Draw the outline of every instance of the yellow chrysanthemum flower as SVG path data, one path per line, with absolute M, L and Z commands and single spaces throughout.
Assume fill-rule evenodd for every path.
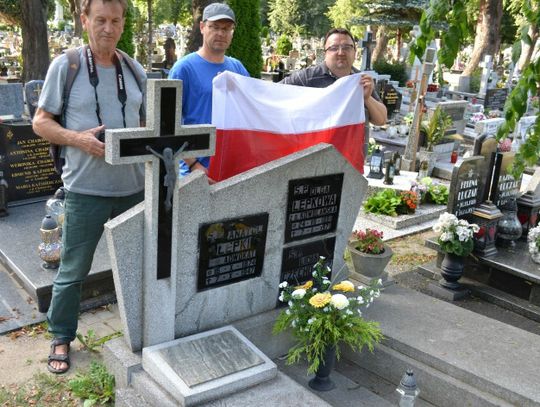
M 332 297 L 330 293 L 318 293 L 311 297 L 309 301 L 309 302 L 313 307 L 317 308 L 321 308 L 328 304 L 330 302 L 331 298 Z
M 345 280 L 335 285 L 332 289 L 337 291 L 348 292 L 354 292 L 355 288 L 353 283 L 347 280 Z
M 303 289 L 307 290 L 311 288 L 313 286 L 313 282 L 314 281 L 310 280 L 305 283 L 305 284 L 298 286 L 294 287 L 297 289 Z

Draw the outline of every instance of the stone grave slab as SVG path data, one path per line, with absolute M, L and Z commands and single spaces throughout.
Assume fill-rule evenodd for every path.
M 10 209 L 10 215 L 0 219 L 0 263 L 19 281 L 21 285 L 37 304 L 39 312 L 46 312 L 49 306 L 52 292 L 52 283 L 56 273 L 56 270 L 46 270 L 41 267 L 42 261 L 39 257 L 37 248 L 40 242 L 39 228 L 42 220 L 45 215 L 45 206 L 44 202 L 16 206 Z M 114 300 L 114 286 L 111 272 L 109 256 L 105 240 L 103 237 L 98 245 L 91 268 L 90 274 L 83 284 L 83 308 L 96 307 Z M 9 235 L 16 238 L 4 238 Z
M 446 209 L 445 205 L 425 204 L 421 204 L 416 210 L 414 214 L 410 214 L 400 215 L 396 217 L 384 215 L 368 213 L 361 211 L 361 216 L 372 221 L 386 226 L 396 230 L 400 230 L 438 218 L 440 214 L 444 213 Z
M 0 84 L 0 116 L 7 116 L 7 118 L 11 117 L 14 119 L 21 119 L 24 109 L 23 87 L 22 83 L 10 83 L 8 84 Z
M 46 318 L 45 314 L 39 313 L 35 302 L 30 299 L 28 293 L 26 293 L 18 283 L 11 278 L 6 270 L 0 265 L 0 336 L 8 332 L 19 329 L 25 326 L 43 322 Z
M 169 342 L 144 348 L 142 354 L 142 364 L 145 371 L 177 400 L 181 405 L 190 406 L 238 392 L 274 377 L 277 373 L 277 366 L 233 326 L 227 326 L 213 330 L 182 338 Z

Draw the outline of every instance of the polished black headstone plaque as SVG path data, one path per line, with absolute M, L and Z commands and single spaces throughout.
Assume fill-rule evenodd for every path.
M 484 108 L 490 110 L 504 110 L 504 106 L 508 95 L 508 88 L 495 88 L 493 89 L 487 89 L 485 98 L 484 103 Z
M 337 226 L 343 181 L 343 173 L 316 177 L 292 180 L 289 181 L 287 208 L 285 231 L 285 243 L 328 233 L 336 231 Z
M 482 202 L 484 182 L 486 176 L 485 174 L 484 157 L 478 156 L 463 159 L 460 163 L 454 166 L 450 186 L 447 211 L 461 218 L 472 213 L 476 207 Z
M 269 213 L 263 213 L 254 215 L 204 224 L 199 227 L 199 250 L 198 291 L 213 288 L 260 276 L 263 268 Z
M 0 124 L 0 168 L 4 173 L 4 177 L 9 186 L 7 193 L 8 200 L 11 204 L 21 201 L 31 200 L 52 195 L 62 184 L 60 177 L 55 171 L 48 151 L 49 143 L 35 134 L 30 123 L 21 123 L 19 124 Z
M 304 283 L 312 278 L 313 267 L 319 260 L 321 256 L 325 257 L 325 264 L 332 268 L 336 237 L 332 237 L 303 244 L 300 244 L 284 248 L 283 251 L 281 273 L 280 282 L 286 281 L 291 285 L 299 285 Z M 326 277 L 331 278 L 331 273 Z
M 504 152 L 502 153 L 496 153 L 495 163 L 490 200 L 499 208 L 505 206 L 508 202 L 517 197 L 519 193 L 521 184 L 521 178 L 517 181 L 510 172 L 510 166 L 514 160 L 515 152 Z
M 394 88 L 392 84 L 386 83 L 382 92 L 381 93 L 381 99 L 384 105 L 386 106 L 388 114 L 388 118 L 392 118 L 395 114 L 395 112 L 399 112 L 401 105 L 402 97 L 400 93 Z

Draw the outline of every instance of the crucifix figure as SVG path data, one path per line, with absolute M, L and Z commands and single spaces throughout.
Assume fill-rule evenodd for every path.
M 372 52 L 375 47 L 376 43 L 373 39 L 373 33 L 367 30 L 362 41 L 362 46 L 363 50 L 362 57 L 362 66 L 361 71 L 367 71 L 371 70 L 371 56 Z
M 133 163 L 145 163 L 145 224 L 144 231 L 145 250 L 149 250 L 145 256 L 145 261 L 157 263 L 144 265 L 146 270 L 155 270 L 155 278 L 162 279 L 170 277 L 171 271 L 172 219 L 173 207 L 171 202 L 174 194 L 177 179 L 178 163 L 180 159 L 214 155 L 215 146 L 215 127 L 208 125 L 181 126 L 182 96 L 182 82 L 178 80 L 149 80 L 147 84 L 147 127 L 106 130 L 105 141 L 106 145 L 105 160 L 110 164 L 115 165 Z
M 168 147 L 164 148 L 162 155 L 149 146 L 146 146 L 146 149 L 154 155 L 162 160 L 166 171 L 164 178 L 163 186 L 165 186 L 167 190 L 166 197 L 164 203 L 166 211 L 169 212 L 172 208 L 172 198 L 174 187 L 176 183 L 176 172 L 175 168 L 176 164 L 174 160 L 174 156 L 179 153 L 183 151 L 187 147 L 188 143 L 186 141 L 179 149 L 175 155 L 172 149 Z

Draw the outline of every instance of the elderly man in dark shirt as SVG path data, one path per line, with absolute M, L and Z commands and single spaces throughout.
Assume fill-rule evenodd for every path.
M 326 34 L 324 43 L 325 57 L 323 62 L 315 66 L 310 67 L 294 72 L 289 76 L 283 79 L 280 83 L 287 84 L 320 88 L 326 87 L 332 84 L 338 79 L 345 76 L 360 72 L 353 65 L 356 49 L 354 38 L 348 30 L 341 28 L 333 28 Z M 364 99 L 366 122 L 370 122 L 376 125 L 385 125 L 387 118 L 387 111 L 385 107 L 374 90 L 374 80 L 368 75 L 362 75 L 359 84 L 364 88 Z M 365 141 L 368 142 L 369 135 L 368 128 L 366 125 Z

